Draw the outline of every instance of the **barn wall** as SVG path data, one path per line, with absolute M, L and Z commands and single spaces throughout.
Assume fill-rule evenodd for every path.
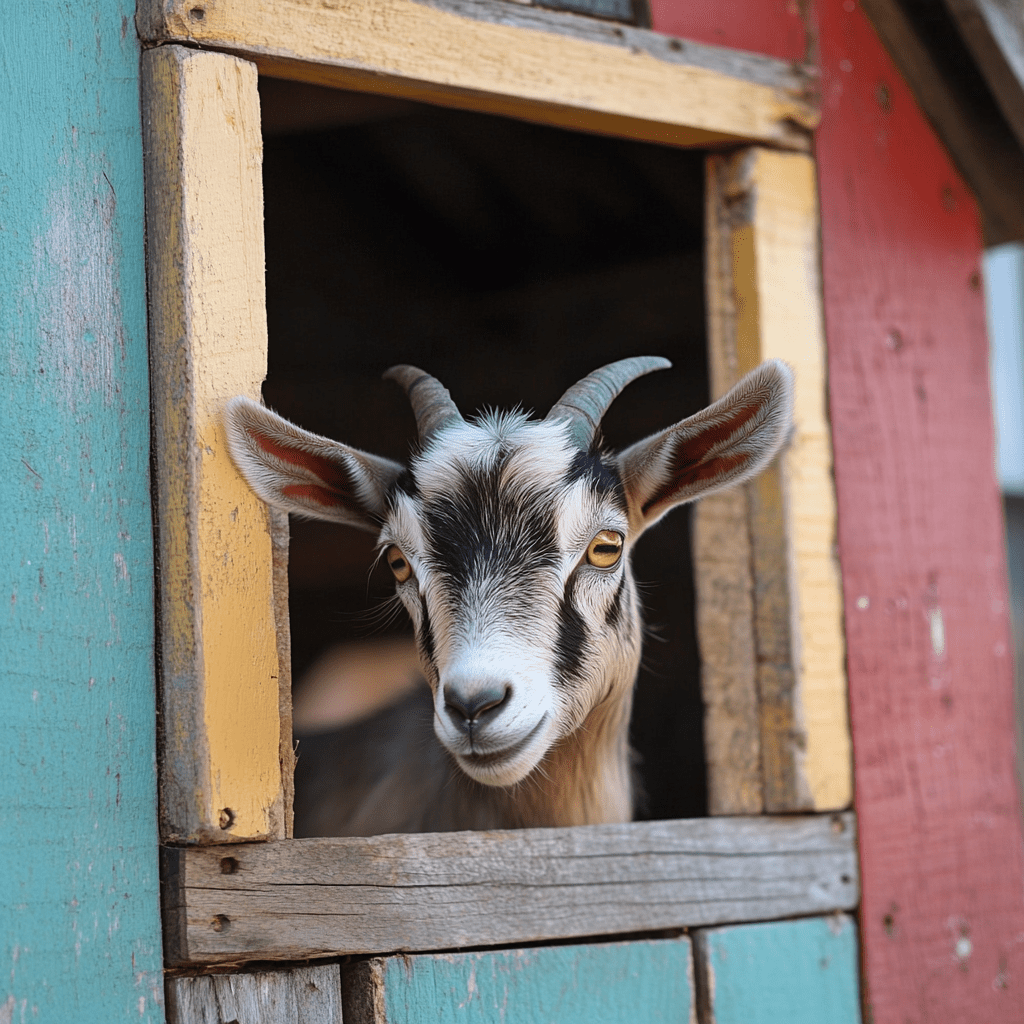
M 0 428 L 3 435 L 0 510 L 3 527 L 3 659 L 0 663 L 0 1022 L 163 1021 L 157 861 L 153 645 L 153 563 L 148 481 L 148 413 L 138 50 L 131 0 L 23 4 L 0 33 Z
M 981 281 L 982 240 L 976 203 L 859 7 L 853 0 L 821 0 L 819 8 L 823 117 L 816 139 L 820 183 L 824 288 L 854 754 L 862 875 L 861 930 L 866 1001 L 873 1024 L 1020 1022 L 1024 960 L 1024 860 L 1014 760 L 1012 662 L 1000 498 L 995 477 L 987 343 Z

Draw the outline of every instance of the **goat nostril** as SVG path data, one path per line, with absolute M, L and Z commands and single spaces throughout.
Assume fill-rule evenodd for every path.
M 506 683 L 487 687 L 470 693 L 463 693 L 450 686 L 446 686 L 444 690 L 445 706 L 453 716 L 462 720 L 459 724 L 472 724 L 505 704 L 511 695 L 512 689 L 511 684 Z

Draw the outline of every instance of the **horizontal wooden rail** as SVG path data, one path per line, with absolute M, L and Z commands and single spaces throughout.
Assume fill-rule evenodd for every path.
M 145 43 L 176 42 L 229 51 L 253 61 L 264 74 L 526 119 L 570 128 L 673 144 L 704 146 L 749 141 L 806 150 L 819 116 L 806 75 L 786 61 L 671 38 L 646 30 L 494 0 L 369 0 L 335 5 L 303 0 L 144 0 L 139 6 L 138 25 Z
M 769 919 L 850 909 L 858 903 L 855 819 L 852 814 L 702 819 L 556 829 L 381 836 L 368 839 L 338 838 L 164 849 L 165 949 L 170 963 L 290 959 L 354 953 L 448 949 Z

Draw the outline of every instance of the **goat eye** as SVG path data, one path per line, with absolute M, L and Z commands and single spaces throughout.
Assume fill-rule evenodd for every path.
M 592 539 L 587 548 L 587 562 L 599 568 L 611 568 L 618 562 L 621 556 L 623 547 L 623 536 L 618 532 L 603 530 Z
M 402 551 L 397 546 L 393 545 L 387 549 L 385 557 L 398 583 L 402 583 L 408 580 L 412 574 L 412 569 L 408 561 Z

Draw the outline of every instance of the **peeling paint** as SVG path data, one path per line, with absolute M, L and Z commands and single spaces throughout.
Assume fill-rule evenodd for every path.
M 945 655 L 946 645 L 945 627 L 941 608 L 937 606 L 928 610 L 929 630 L 932 649 L 936 658 L 941 658 Z

